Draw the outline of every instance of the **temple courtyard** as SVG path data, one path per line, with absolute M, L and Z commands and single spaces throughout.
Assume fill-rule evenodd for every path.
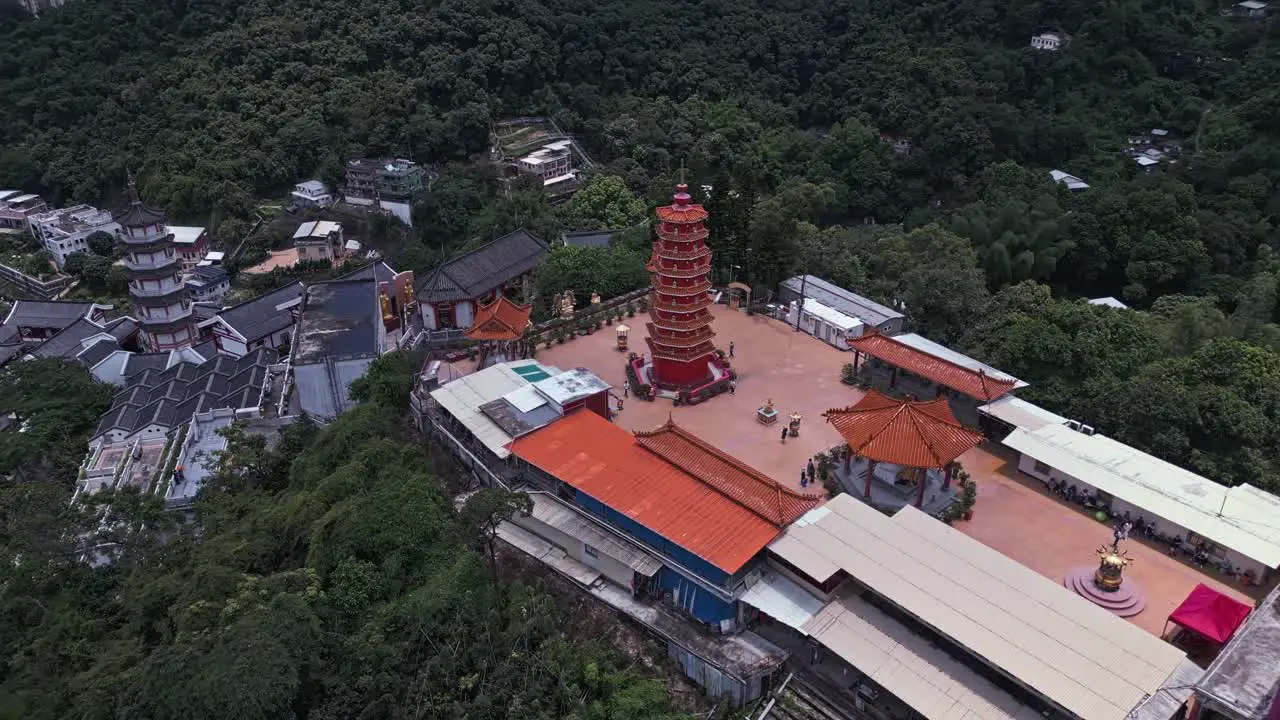
M 698 405 L 675 407 L 670 400 L 642 401 L 627 397 L 614 422 L 628 430 L 651 430 L 672 417 L 684 428 L 783 483 L 799 489 L 801 470 L 811 456 L 841 444 L 841 435 L 821 417 L 824 411 L 856 404 L 865 393 L 840 381 L 840 368 L 854 357 L 776 319 L 715 305 L 716 346 L 726 350 L 731 340 L 736 348 L 731 362 L 738 375 L 736 393 L 718 396 Z M 1095 549 L 1111 540 L 1111 528 L 1043 492 L 1038 481 L 1019 473 L 1013 452 L 986 443 L 961 455 L 960 461 L 977 483 L 978 495 L 972 520 L 955 522 L 957 529 L 1057 582 L 1074 567 L 1097 563 Z M 1145 611 L 1128 619 L 1154 634 L 1162 633 L 1166 617 L 1200 582 L 1250 602 L 1239 586 L 1225 583 L 1134 539 L 1124 545 L 1134 561 L 1125 574 L 1143 587 L 1148 602 Z M 537 348 L 537 361 L 564 369 L 585 367 L 611 384 L 620 397 L 625 383 L 625 353 L 618 350 L 614 328 L 609 327 L 550 348 Z M 623 320 L 630 329 L 630 350 L 647 353 L 643 316 Z M 771 399 L 778 412 L 778 423 L 766 426 L 756 421 L 756 409 Z M 782 442 L 779 435 L 792 412 L 803 415 L 799 436 Z

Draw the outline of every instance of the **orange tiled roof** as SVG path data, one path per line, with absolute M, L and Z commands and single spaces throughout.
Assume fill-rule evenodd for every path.
M 487 304 L 480 305 L 476 312 L 473 327 L 465 333 L 467 338 L 475 340 L 513 340 L 522 337 L 529 324 L 531 312 L 531 305 L 519 305 L 499 293 L 498 297 Z
M 871 332 L 847 342 L 854 349 L 925 378 L 935 383 L 955 390 L 973 398 L 989 402 L 1007 393 L 1015 387 L 1016 381 L 1010 378 L 1000 378 L 988 375 L 980 370 L 974 370 L 927 353 L 879 333 Z
M 759 471 L 738 461 L 677 426 L 670 420 L 654 431 L 635 433 L 636 443 L 703 482 L 781 529 L 795 520 L 820 502 L 822 496 L 803 494 L 785 487 Z
M 928 402 L 899 400 L 872 390 L 856 404 L 847 408 L 830 410 L 823 415 L 839 432 L 854 453 L 872 460 L 920 468 L 941 468 L 982 442 L 982 435 L 963 426 L 953 415 L 945 398 L 937 398 Z
M 591 411 L 579 411 L 513 442 L 511 447 L 513 454 L 617 511 L 727 573 L 734 573 L 780 533 L 781 527 L 720 490 L 641 446 L 634 436 Z

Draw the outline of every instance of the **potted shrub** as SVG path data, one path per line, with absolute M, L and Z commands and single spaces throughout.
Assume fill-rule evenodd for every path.
M 853 363 L 846 363 L 841 368 L 841 381 L 847 385 L 854 385 L 857 381 L 857 373 Z
M 972 519 L 974 505 L 976 504 L 976 483 L 972 482 L 968 482 L 964 487 L 961 500 L 963 509 L 963 516 L 966 521 Z
M 636 306 L 634 302 L 628 302 L 626 310 L 628 317 L 634 317 L 636 313 Z

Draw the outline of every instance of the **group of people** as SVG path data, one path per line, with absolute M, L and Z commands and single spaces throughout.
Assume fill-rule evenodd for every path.
M 812 459 L 810 459 L 807 464 L 806 468 L 802 469 L 800 483 L 802 488 L 806 488 L 809 485 L 817 482 L 815 465 Z M 784 429 L 784 437 L 786 432 Z

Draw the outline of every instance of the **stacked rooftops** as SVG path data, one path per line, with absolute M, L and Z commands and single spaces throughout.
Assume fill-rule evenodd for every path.
M 480 298 L 502 285 L 531 271 L 548 251 L 547 245 L 540 239 L 522 228 L 446 262 L 424 278 L 416 289 L 416 295 L 422 302 L 442 302 Z
M 195 413 L 220 408 L 242 409 L 258 407 L 268 386 L 269 367 L 277 361 L 275 352 L 264 347 L 240 358 L 220 355 L 201 363 L 180 362 L 164 369 L 146 366 L 149 360 L 159 364 L 158 356 L 139 355 L 130 359 L 134 373 L 127 378 L 125 388 L 113 398 L 112 407 L 103 416 L 94 434 L 94 443 L 108 437 L 118 442 L 153 426 L 159 430 L 167 430 L 188 421 Z

